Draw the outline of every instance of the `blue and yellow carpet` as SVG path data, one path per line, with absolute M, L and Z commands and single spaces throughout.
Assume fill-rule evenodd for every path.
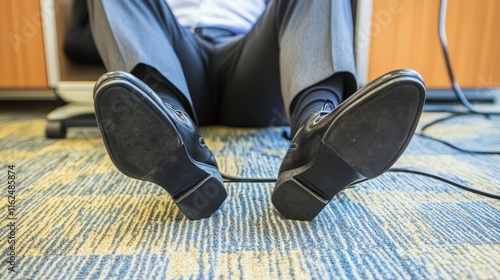
M 44 137 L 45 120 L 43 114 L 0 114 L 0 164 L 2 217 L 7 217 L 7 183 L 8 165 L 15 165 L 16 180 L 15 199 L 15 273 L 9 271 L 9 218 L 1 219 L 2 262 L 0 279 L 106 279 L 221 278 L 374 279 L 436 279 L 441 278 L 500 279 L 500 202 L 468 192 L 429 178 L 409 174 L 389 173 L 346 190 L 336 197 L 312 223 L 284 220 L 269 202 L 273 184 L 232 183 L 227 185 L 228 198 L 219 211 L 210 218 L 198 221 L 186 220 L 162 188 L 126 177 L 116 170 L 107 155 L 97 128 L 71 128 L 66 140 L 49 140 Z M 222 172 L 232 175 L 258 177 L 274 177 L 288 145 L 279 128 L 257 129 L 240 129 L 212 127 L 201 129 L 208 145 L 216 155 Z M 433 172 L 472 187 L 496 194 L 500 193 L 500 156 L 463 153 L 435 141 L 415 136 L 407 151 L 395 165 Z M 500 118 L 488 120 L 479 116 L 466 116 L 443 122 L 428 129 L 426 133 L 468 149 L 500 150 Z M 443 115 L 424 114 L 421 124 Z

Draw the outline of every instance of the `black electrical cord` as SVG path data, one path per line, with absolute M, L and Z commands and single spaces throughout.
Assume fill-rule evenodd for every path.
M 461 152 L 474 154 L 491 155 L 500 155 L 500 151 L 471 150 L 462 148 L 451 143 L 429 135 L 424 133 L 425 130 L 432 126 L 450 119 L 457 117 L 476 115 L 484 116 L 485 117 L 491 119 L 491 115 L 489 114 L 478 113 L 468 112 L 464 112 L 460 113 L 453 113 L 453 114 L 433 121 L 423 126 L 420 130 L 420 132 L 415 134 L 416 135 L 428 139 L 439 142 L 445 145 Z
M 495 151 L 475 150 L 465 149 L 446 141 L 429 135 L 424 133 L 426 129 L 437 124 L 456 117 L 469 116 L 474 115 L 478 115 L 483 116 L 487 118 L 491 118 L 492 116 L 479 113 L 466 112 L 468 113 L 455 113 L 451 115 L 435 120 L 423 126 L 418 133 L 415 133 L 415 135 L 438 142 L 461 152 L 473 154 L 492 155 L 500 155 L 500 151 Z
M 469 187 L 450 180 L 446 178 L 430 173 L 422 171 L 410 169 L 400 168 L 392 168 L 388 170 L 388 172 L 399 173 L 406 173 L 418 175 L 432 178 L 446 183 L 461 189 L 494 199 L 500 200 L 500 195 L 493 194 L 489 193 Z
M 223 180 L 226 183 L 274 183 L 278 180 L 275 178 L 252 178 L 238 177 L 232 176 L 222 173 L 221 173 Z
M 416 135 L 439 142 L 462 152 L 478 154 L 500 154 L 498 151 L 479 151 L 463 149 L 450 143 L 422 133 L 429 127 L 455 117 L 470 115 L 482 115 L 488 118 L 492 115 L 500 115 L 500 112 L 491 112 L 478 110 L 468 101 L 455 79 L 449 55 L 447 43 L 445 21 L 446 23 L 446 14 L 447 0 L 441 0 L 440 4 L 439 23 L 439 35 L 449 77 L 454 92 L 461 103 L 468 111 L 450 110 L 442 111 L 452 113 L 452 115 L 433 121 L 422 128 L 420 133 L 417 133 Z M 484 192 L 458 183 L 434 174 L 422 171 L 400 168 L 392 168 L 387 171 L 389 172 L 400 173 L 407 173 L 417 175 L 424 176 L 438 180 L 459 188 L 468 191 L 484 196 L 495 199 L 500 199 L 499 195 Z M 238 177 L 222 174 L 223 179 L 225 183 L 230 183 L 234 182 L 243 183 L 274 183 L 278 180 L 275 178 L 246 178 Z M 359 183 L 364 182 L 365 180 L 358 182 Z
M 434 125 L 445 121 L 456 117 L 464 116 L 468 115 L 472 115 L 472 113 L 452 113 L 454 114 L 441 118 L 437 119 L 431 122 L 424 125 L 420 130 L 422 132 L 426 130 L 429 127 Z M 482 113 L 481 115 L 483 115 Z
M 450 180 L 441 176 L 433 174 L 423 171 L 416 170 L 403 168 L 391 168 L 386 172 L 399 173 L 406 173 L 428 177 L 438 180 L 461 189 L 494 199 L 500 199 L 500 195 L 493 194 L 475 189 L 456 182 Z M 238 177 L 222 174 L 223 179 L 225 183 L 235 183 L 233 182 L 242 183 L 274 183 L 278 180 L 275 178 L 248 178 Z M 367 180 L 359 181 L 358 184 L 363 182 Z
M 442 112 L 451 112 L 452 115 L 439 119 L 425 125 L 416 135 L 439 142 L 459 151 L 467 153 L 480 154 L 486 154 L 499 155 L 500 151 L 485 151 L 464 149 L 457 146 L 446 141 L 424 134 L 424 131 L 429 127 L 452 118 L 468 115 L 482 115 L 490 119 L 492 115 L 500 115 L 500 112 L 496 111 L 482 111 L 475 108 L 467 99 L 463 93 L 455 78 L 449 54 L 446 32 L 446 16 L 447 0 L 441 0 L 440 4 L 439 21 L 439 35 L 442 49 L 446 64 L 446 67 L 453 91 L 461 103 L 468 111 L 466 112 L 462 112 L 454 110 L 446 110 Z
M 492 155 L 500 155 L 500 151 L 491 151 L 473 150 L 465 149 L 443 140 L 424 134 L 420 133 L 416 133 L 415 135 L 438 142 L 456 150 L 465 153 L 473 154 Z
M 447 0 L 441 0 L 440 4 L 439 23 L 439 35 L 444 56 L 447 70 L 453 90 L 463 106 L 467 108 L 470 112 L 478 114 L 491 115 L 500 115 L 498 111 L 494 112 L 482 111 L 477 109 L 468 101 L 457 82 L 456 82 L 450 59 L 448 50 L 448 46 L 446 34 L 446 16 Z

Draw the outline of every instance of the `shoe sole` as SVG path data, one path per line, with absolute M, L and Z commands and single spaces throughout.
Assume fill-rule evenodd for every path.
M 329 202 L 337 194 L 348 186 L 365 179 L 372 179 L 387 171 L 397 160 L 404 151 L 411 140 L 419 120 L 425 100 L 425 87 L 421 78 L 416 72 L 408 70 L 400 70 L 379 78 L 344 102 L 347 106 L 342 106 L 337 109 L 327 131 L 323 137 L 316 154 L 316 158 L 308 164 L 298 168 L 283 172 L 279 177 L 272 195 L 272 201 L 276 209 L 285 217 L 289 219 L 312 221 Z
M 179 208 L 186 217 L 193 220 L 209 217 L 219 208 L 227 196 L 220 174 L 217 168 L 213 166 L 194 161 L 189 155 L 171 119 L 165 111 L 166 109 L 149 89 L 137 83 L 124 72 L 116 76 L 103 79 L 96 87 L 94 99 L 97 122 L 102 134 L 105 146 L 112 161 L 119 170 L 127 176 L 155 183 L 165 189 L 172 197 Z

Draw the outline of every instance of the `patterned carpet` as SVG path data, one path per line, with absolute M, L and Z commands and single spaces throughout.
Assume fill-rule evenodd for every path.
M 217 213 L 210 218 L 199 221 L 188 221 L 177 209 L 172 200 L 159 186 L 127 178 L 115 169 L 108 157 L 96 128 L 71 129 L 66 140 L 48 140 L 44 138 L 44 114 L 0 114 L 0 165 L 2 177 L 2 216 L 7 218 L 7 187 L 8 165 L 13 164 L 16 175 L 15 208 L 11 214 L 16 217 L 14 237 L 10 239 L 9 219 L 1 219 L 2 262 L 0 279 L 88 279 L 220 278 L 377 279 L 403 278 L 408 279 L 449 278 L 500 279 L 500 202 L 455 188 L 439 181 L 416 175 L 389 173 L 345 191 L 335 198 L 313 222 L 285 221 L 269 202 L 273 184 L 227 184 L 228 199 Z M 212 127 L 201 130 L 208 145 L 215 153 L 223 172 L 233 175 L 259 177 L 274 177 L 289 143 L 281 137 L 280 128 L 260 129 L 235 129 Z M 429 171 L 484 191 L 500 194 L 500 156 L 470 154 L 459 152 L 438 142 L 416 136 L 396 166 Z M 466 116 L 444 122 L 428 129 L 426 133 L 469 149 L 500 150 L 500 118 L 489 120 L 479 116 Z M 11 251 L 15 252 L 15 274 L 8 270 Z M 422 124 L 444 115 L 423 114 Z M 14 251 L 8 248 L 8 240 L 16 240 Z

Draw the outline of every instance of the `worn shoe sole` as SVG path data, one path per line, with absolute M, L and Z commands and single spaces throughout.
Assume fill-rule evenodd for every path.
M 330 123 L 328 128 L 323 136 L 315 157 L 310 163 L 295 169 L 282 172 L 279 177 L 272 195 L 272 201 L 276 209 L 285 217 L 289 219 L 312 221 L 334 196 L 348 186 L 365 179 L 370 179 L 378 176 L 386 171 L 394 164 L 404 151 L 412 138 L 422 111 L 425 100 L 425 87 L 422 79 L 417 72 L 409 70 L 396 70 L 375 80 L 352 96 L 342 104 L 327 118 Z
M 97 122 L 102 134 L 105 146 L 112 161 L 119 170 L 127 176 L 155 183 L 164 188 L 172 197 L 180 209 L 188 218 L 193 220 L 208 217 L 218 209 L 227 196 L 220 174 L 217 167 L 197 162 L 190 157 L 176 128 L 166 111 L 170 109 L 163 105 L 157 96 L 146 86 L 135 80 L 130 74 L 122 72 L 113 72 L 98 81 L 95 89 L 94 99 Z

